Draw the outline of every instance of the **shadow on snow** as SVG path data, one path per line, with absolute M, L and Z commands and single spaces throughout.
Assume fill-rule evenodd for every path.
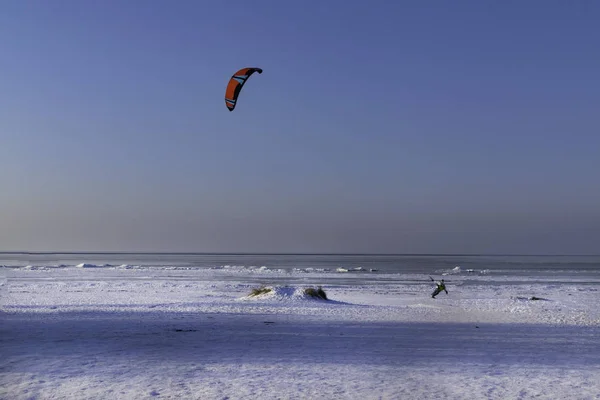
M 597 367 L 600 363 L 597 342 L 600 327 L 583 327 L 517 324 L 430 323 L 380 322 L 321 320 L 301 315 L 269 314 L 182 313 L 159 311 L 147 311 L 142 313 L 97 311 L 91 312 L 72 311 L 52 314 L 22 313 L 14 314 L 0 313 L 0 346 L 2 353 L 0 372 L 28 372 L 31 368 L 63 362 L 72 368 L 88 359 L 109 364 L 133 365 L 137 362 L 160 363 L 164 368 L 170 363 L 194 362 L 204 365 L 229 363 L 233 365 L 303 362 L 317 364 L 404 366 L 436 365 L 440 366 L 481 365 L 512 365 L 569 368 Z M 22 362 L 29 357 L 36 362 Z

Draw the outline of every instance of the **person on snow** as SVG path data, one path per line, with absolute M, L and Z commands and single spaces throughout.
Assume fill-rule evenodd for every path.
M 444 290 L 447 295 L 448 293 L 448 292 L 445 286 L 444 279 L 440 279 L 442 280 L 438 282 L 436 282 L 436 288 L 432 294 L 431 297 L 434 298 L 440 293 Z M 433 278 L 430 277 L 431 280 L 434 281 Z

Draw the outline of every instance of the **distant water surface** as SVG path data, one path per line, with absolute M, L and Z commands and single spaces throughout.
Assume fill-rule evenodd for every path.
M 291 271 L 298 269 L 336 270 L 338 268 L 351 269 L 362 268 L 373 273 L 400 274 L 459 274 L 482 273 L 498 276 L 513 276 L 517 277 L 545 275 L 560 276 L 581 276 L 600 277 L 600 256 L 530 256 L 468 255 L 372 255 L 326 254 L 220 254 L 198 253 L 6 253 L 0 253 L 0 266 L 15 268 L 30 266 L 57 267 L 67 267 L 85 263 L 104 266 L 130 265 L 148 267 L 220 268 L 226 266 L 251 267 L 261 267 Z

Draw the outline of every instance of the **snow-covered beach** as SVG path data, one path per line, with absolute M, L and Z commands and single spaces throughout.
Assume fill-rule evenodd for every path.
M 482 268 L 469 269 L 457 267 L 434 271 L 434 278 L 446 277 L 449 293 L 430 298 L 433 285 L 426 273 L 407 273 L 346 265 L 339 268 L 278 268 L 274 266 L 217 266 L 213 268 L 176 265 L 114 265 L 83 261 L 77 264 L 8 265 L 1 268 L 0 361 L 0 398 L 5 399 L 308 399 L 312 398 L 345 399 L 600 399 L 600 312 L 597 307 L 598 271 L 537 274 L 535 278 L 517 273 L 493 274 Z M 322 286 L 330 300 L 321 300 L 302 295 L 303 288 Z M 265 285 L 273 289 L 268 294 L 249 298 L 251 290 Z

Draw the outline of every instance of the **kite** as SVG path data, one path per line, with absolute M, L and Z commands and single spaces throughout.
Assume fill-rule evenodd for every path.
M 236 105 L 238 97 L 242 88 L 249 77 L 255 72 L 260 74 L 264 71 L 260 68 L 243 68 L 236 72 L 230 79 L 227 86 L 225 97 L 225 102 L 227 107 L 229 111 L 233 111 Z

